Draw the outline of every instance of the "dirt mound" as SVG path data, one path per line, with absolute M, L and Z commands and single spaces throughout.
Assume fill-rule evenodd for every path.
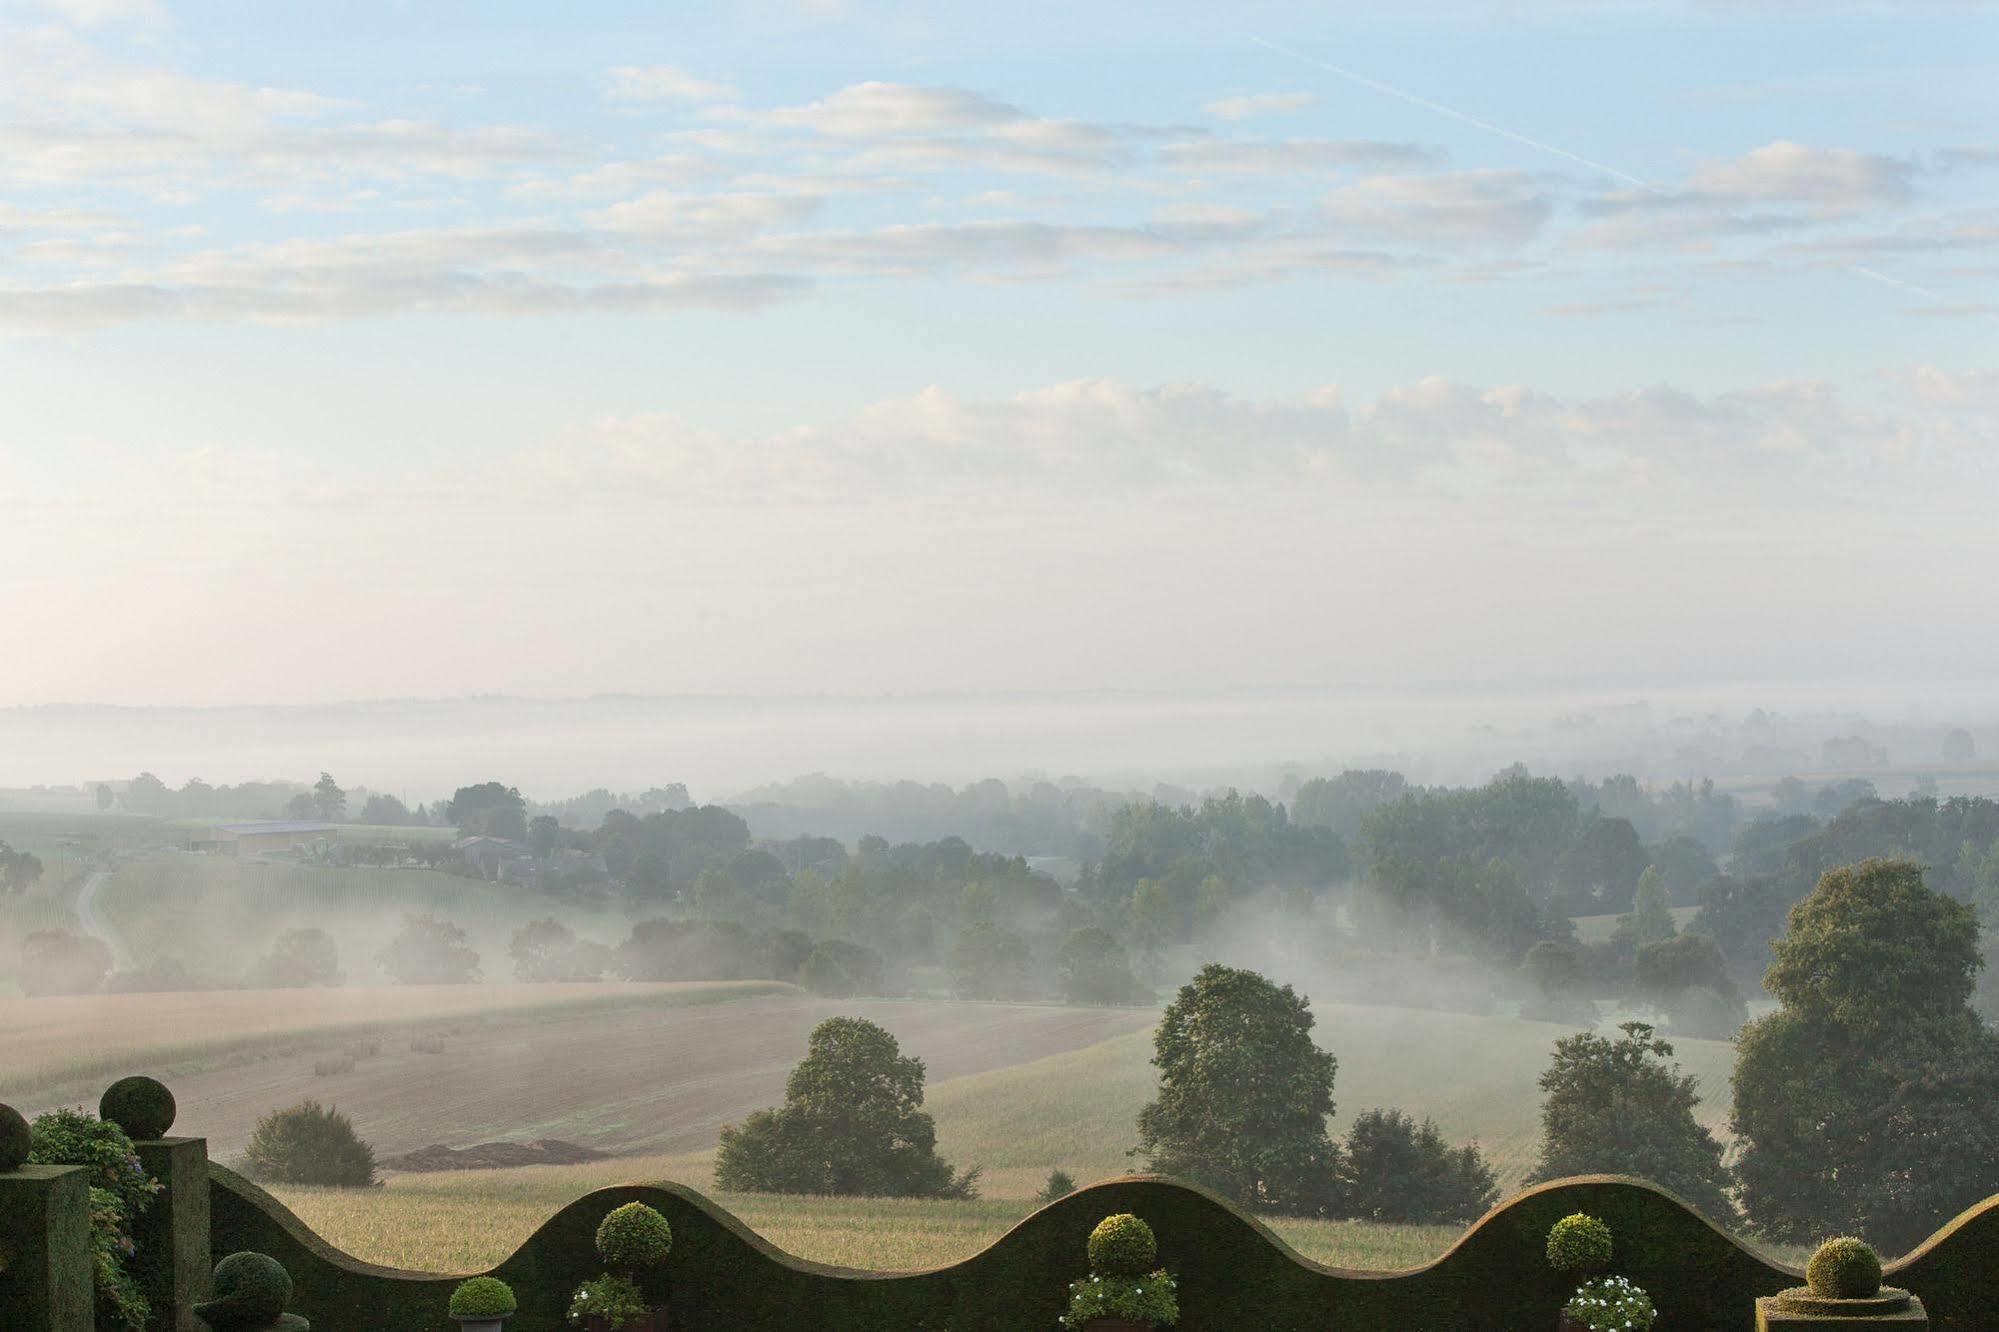
M 526 1143 L 492 1142 L 461 1149 L 432 1145 L 378 1162 L 381 1169 L 409 1172 L 427 1172 L 514 1167 L 534 1165 L 568 1165 L 605 1159 L 609 1153 L 556 1139 L 540 1139 Z

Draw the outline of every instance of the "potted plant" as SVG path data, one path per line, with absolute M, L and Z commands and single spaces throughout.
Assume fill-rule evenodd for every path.
M 461 1332 L 501 1332 L 505 1320 L 517 1311 L 517 1302 L 511 1287 L 493 1276 L 477 1276 L 461 1282 L 455 1289 L 449 1302 L 448 1315 L 460 1325 Z
M 608 1270 L 604 1274 L 579 1286 L 572 1296 L 568 1320 L 590 1332 L 666 1332 L 669 1325 L 666 1307 L 650 1305 L 639 1280 L 644 1273 L 662 1267 L 673 1243 L 670 1226 L 663 1215 L 651 1207 L 634 1201 L 612 1210 L 598 1226 L 594 1243 Z
M 1656 1311 L 1648 1295 L 1625 1277 L 1600 1275 L 1609 1267 L 1613 1256 L 1613 1238 L 1608 1225 L 1599 1219 L 1578 1212 L 1560 1220 L 1550 1229 L 1545 1250 L 1552 1268 L 1582 1282 L 1559 1316 L 1559 1332 L 1646 1332 L 1656 1321 Z
M 1825 1240 L 1812 1255 L 1806 1267 L 1807 1285 L 1757 1300 L 1759 1328 L 1773 1314 L 1799 1315 L 1824 1320 L 1827 1327 L 1857 1325 L 1864 1320 L 1920 1322 L 1926 1315 L 1920 1300 L 1905 1289 L 1882 1286 L 1882 1267 L 1877 1253 L 1862 1240 L 1848 1235 Z
M 1137 1216 L 1127 1213 L 1107 1217 L 1093 1230 L 1087 1242 L 1090 1276 L 1070 1284 L 1070 1307 L 1061 1320 L 1065 1327 L 1101 1332 L 1136 1332 L 1177 1323 L 1179 1313 L 1173 1277 L 1155 1266 L 1157 1252 L 1155 1236 L 1149 1226 Z

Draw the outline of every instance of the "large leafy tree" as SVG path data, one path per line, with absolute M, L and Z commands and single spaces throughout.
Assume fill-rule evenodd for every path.
M 486 782 L 458 789 L 445 807 L 445 820 L 457 826 L 464 835 L 485 835 L 515 840 L 526 840 L 526 802 L 517 789 L 495 782 Z
M 1468 1223 L 1488 1209 L 1498 1195 L 1496 1177 L 1474 1142 L 1451 1148 L 1431 1118 L 1419 1123 L 1402 1111 L 1374 1109 L 1357 1116 L 1345 1140 L 1347 1184 L 1344 1211 L 1350 1216 L 1382 1222 L 1421 1224 Z
M 1541 1158 L 1528 1180 L 1535 1183 L 1577 1174 L 1611 1173 L 1642 1177 L 1674 1192 L 1715 1220 L 1733 1219 L 1721 1146 L 1692 1114 L 1700 1099 L 1696 1079 L 1669 1062 L 1674 1047 L 1655 1037 L 1649 1024 L 1629 1022 L 1620 1025 L 1621 1037 L 1614 1039 L 1585 1032 L 1556 1041 L 1550 1066 L 1541 1077 L 1543 1137 Z
M 377 965 L 400 984 L 462 984 L 476 982 L 480 977 L 480 955 L 467 944 L 467 934 L 452 922 L 428 913 L 404 915 L 400 931 L 377 956 Z
M 1774 1239 L 1799 1240 L 1842 1231 L 1861 1233 L 1890 1250 L 1909 1247 L 1958 1211 L 1999 1189 L 1999 1041 L 1968 1007 L 1981 961 L 1974 910 L 1925 886 L 1922 867 L 1909 861 L 1872 860 L 1826 872 L 1813 892 L 1794 907 L 1763 984 L 1783 1005 L 1742 1032 L 1735 1076 L 1734 1129 L 1743 1146 L 1737 1169 L 1749 1218 Z
M 715 1172 L 717 1185 L 724 1190 L 838 1195 L 972 1197 L 978 1170 L 957 1174 L 935 1151 L 935 1123 L 923 1107 L 925 1070 L 921 1059 L 902 1055 L 893 1035 L 863 1018 L 828 1018 L 810 1033 L 807 1057 L 790 1073 L 783 1106 L 754 1112 L 740 1127 L 725 1126 L 720 1133 Z
M 1154 1064 L 1160 1071 L 1159 1095 L 1138 1116 L 1139 1151 L 1152 1169 L 1194 1180 L 1244 1205 L 1279 1212 L 1325 1215 L 1339 1204 L 1339 1156 L 1325 1125 L 1334 1108 L 1335 1057 L 1312 1042 L 1310 1002 L 1287 985 L 1280 987 L 1255 972 L 1210 963 L 1179 991 L 1156 1030 Z

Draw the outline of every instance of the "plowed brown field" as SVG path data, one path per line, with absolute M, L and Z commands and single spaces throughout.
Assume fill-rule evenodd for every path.
M 932 1081 L 1003 1068 L 1151 1027 L 1153 1011 L 991 1004 L 766 997 L 682 1007 L 552 1008 L 512 1017 L 455 1023 L 448 1017 L 380 1039 L 380 1054 L 358 1059 L 351 1070 L 320 1077 L 313 1068 L 338 1047 L 280 1053 L 171 1077 L 180 1108 L 177 1131 L 209 1138 L 211 1154 L 224 1161 L 241 1151 L 258 1117 L 308 1097 L 337 1106 L 383 1157 L 425 1146 L 555 1137 L 619 1154 L 693 1151 L 712 1147 L 719 1126 L 781 1100 L 786 1074 L 804 1053 L 807 1032 L 824 1017 L 855 1014 L 879 1022 L 899 1038 L 904 1052 L 924 1058 Z M 428 1054 L 410 1045 L 443 1046 Z

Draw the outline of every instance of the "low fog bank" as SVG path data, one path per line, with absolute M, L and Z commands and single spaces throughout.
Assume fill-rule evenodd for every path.
M 305 780 L 326 769 L 415 803 L 437 799 L 480 772 L 500 775 L 535 799 L 554 800 L 597 787 L 637 791 L 679 781 L 701 802 L 752 803 L 760 786 L 829 771 L 856 783 L 915 780 L 956 785 L 991 777 L 1146 791 L 1160 783 L 1199 792 L 1228 786 L 1283 799 L 1287 782 L 1347 767 L 1390 767 L 1423 784 L 1471 784 L 1516 761 L 1537 771 L 1594 777 L 1627 772 L 1648 783 L 1712 778 L 1719 782 L 1841 771 L 1944 775 L 1999 774 L 1999 701 L 1990 692 L 1910 698 L 1880 690 L 1790 690 L 1658 693 L 1638 699 L 1548 695 L 1386 695 L 1333 691 L 797 698 L 603 698 L 543 701 L 492 697 L 311 706 L 196 709 L 67 705 L 0 710 L 0 808 L 33 808 L 37 786 L 49 802 L 146 769 L 175 787 L 192 777 L 214 784 L 274 779 Z M 1945 738 L 1962 727 L 1983 763 L 1947 762 Z

